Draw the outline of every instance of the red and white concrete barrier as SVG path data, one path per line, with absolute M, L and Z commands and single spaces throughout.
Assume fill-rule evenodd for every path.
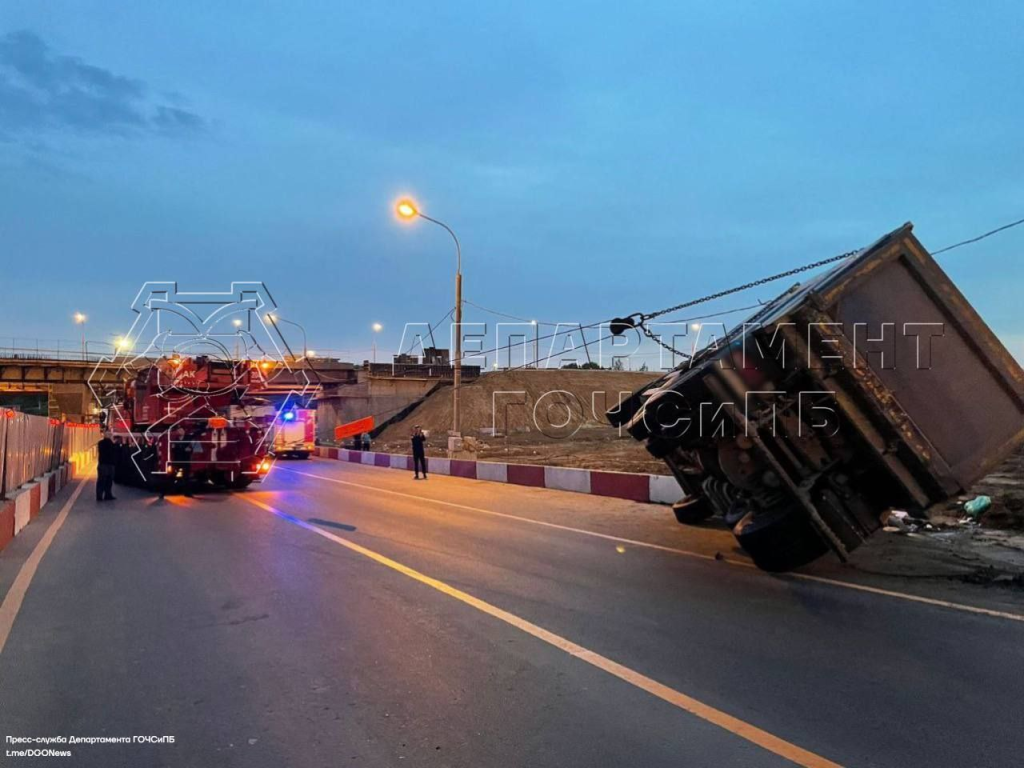
M 7 499 L 0 501 L 0 551 L 17 535 L 39 514 L 42 509 L 75 475 L 73 464 L 68 463 L 10 492 Z
M 684 496 L 675 479 L 669 476 L 483 461 L 448 459 L 428 457 L 429 474 L 443 475 L 598 495 L 633 500 L 638 502 L 672 504 Z M 412 471 L 412 457 L 407 455 L 379 453 L 318 446 L 317 455 L 321 457 L 365 465 Z

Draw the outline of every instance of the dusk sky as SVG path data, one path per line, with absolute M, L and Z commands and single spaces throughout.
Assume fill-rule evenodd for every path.
M 453 303 L 454 250 L 446 232 L 426 222 L 402 226 L 392 215 L 394 201 L 404 192 L 457 231 L 463 243 L 466 299 L 509 314 L 552 321 L 589 322 L 671 304 L 869 243 L 909 219 L 925 246 L 936 249 L 1024 216 L 1023 6 L 1018 2 L 550 3 L 324 3 L 50 2 L 6 0 L 0 13 L 0 337 L 75 340 L 72 312 L 87 313 L 89 339 L 108 340 L 131 325 L 130 302 L 146 280 L 173 280 L 186 290 L 225 290 L 232 280 L 264 280 L 286 317 L 306 326 L 311 347 L 335 349 L 358 361 L 369 355 L 373 321 L 384 325 L 379 348 L 394 351 L 405 322 L 437 320 Z M 1014 354 L 1024 358 L 1024 226 L 939 258 L 942 264 Z M 767 299 L 787 286 L 782 284 L 716 307 Z M 468 306 L 467 320 L 499 320 Z

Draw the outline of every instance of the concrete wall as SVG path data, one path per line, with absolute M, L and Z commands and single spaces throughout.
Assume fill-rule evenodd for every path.
M 335 426 L 372 415 L 376 417 L 378 424 L 389 418 L 400 410 L 424 397 L 437 383 L 437 379 L 394 378 L 372 377 L 360 371 L 358 383 L 324 387 L 324 394 L 317 400 L 317 436 L 320 441 L 333 441 Z

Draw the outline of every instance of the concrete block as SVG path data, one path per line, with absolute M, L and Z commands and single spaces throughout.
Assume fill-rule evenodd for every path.
M 362 452 L 361 457 L 361 464 L 373 466 L 375 464 L 375 460 L 376 454 L 372 452 Z
M 8 501 L 0 501 L 0 551 L 14 538 L 15 532 L 15 503 L 12 499 Z
M 591 493 L 590 470 L 572 468 L 554 467 L 544 467 L 544 484 L 546 488 L 585 493 Z
M 476 461 L 460 459 L 452 459 L 450 465 L 450 472 L 452 476 L 472 479 L 476 479 L 477 475 Z
M 541 466 L 512 464 L 507 464 L 507 483 L 536 487 L 544 487 L 545 483 L 545 467 Z
M 32 516 L 31 509 L 31 492 L 28 488 L 20 490 L 14 500 L 15 504 L 14 533 L 17 536 L 23 528 L 28 524 Z
M 599 495 L 621 498 L 641 502 L 650 502 L 650 486 L 649 475 L 601 471 L 591 471 L 591 493 Z
M 499 482 L 503 483 L 508 482 L 507 469 L 508 464 L 493 462 L 477 462 L 477 479 Z
M 44 475 L 39 484 L 39 507 L 40 509 L 45 506 L 49 499 L 50 485 L 50 478 L 49 474 Z
M 38 515 L 41 509 L 40 500 L 40 484 L 38 481 L 27 486 L 30 497 L 30 516 L 34 517 Z
M 391 468 L 406 470 L 411 469 L 411 456 L 399 454 L 391 454 L 389 456 Z
M 447 475 L 451 474 L 450 460 L 446 458 L 439 458 L 427 457 L 427 464 L 428 474 Z
M 676 480 L 673 476 L 655 475 L 650 475 L 649 488 L 650 501 L 654 503 L 671 504 L 683 498 L 685 495 Z

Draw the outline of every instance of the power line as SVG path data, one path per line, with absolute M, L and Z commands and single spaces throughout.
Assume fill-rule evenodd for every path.
M 1024 217 L 1018 220 L 1004 225 L 973 238 L 948 246 L 932 252 L 933 256 L 958 248 L 962 246 L 978 242 L 993 235 L 1015 227 L 1024 223 Z
M 566 325 L 566 323 L 555 323 L 528 319 L 490 309 L 467 299 L 463 299 L 463 302 L 483 311 L 491 314 L 509 319 L 516 320 L 528 324 L 544 325 L 556 327 L 560 325 Z M 574 326 L 578 324 L 573 323 Z
M 433 331 L 437 329 L 440 325 L 442 323 L 451 316 L 455 309 L 453 306 L 440 320 L 428 327 L 428 334 L 431 338 L 431 342 L 436 348 L 436 343 L 433 337 Z M 405 354 L 409 354 L 415 345 L 416 338 L 415 335 L 405 353 Z M 421 348 L 422 346 L 422 337 L 418 337 L 421 339 Z
M 630 329 L 635 329 L 673 353 L 689 357 L 661 341 L 645 327 L 645 323 L 669 313 L 712 301 L 772 282 L 850 258 L 862 252 L 862 247 L 755 280 L 649 313 L 638 312 L 628 316 L 609 319 L 583 326 L 581 325 L 536 338 L 535 343 L 564 334 L 609 324 L 614 337 Z M 933 256 L 976 242 L 1024 223 L 1023 218 L 963 241 L 931 252 Z M 521 346 L 529 342 L 525 340 L 515 345 L 504 345 L 462 356 L 462 360 L 488 354 L 512 346 Z M 471 302 L 467 302 L 482 310 L 524 322 L 530 322 L 525 319 L 488 309 Z M 727 310 L 724 314 L 740 310 Z M 554 323 L 544 324 L 558 327 Z M 757 308 L 752 306 L 747 309 Z

